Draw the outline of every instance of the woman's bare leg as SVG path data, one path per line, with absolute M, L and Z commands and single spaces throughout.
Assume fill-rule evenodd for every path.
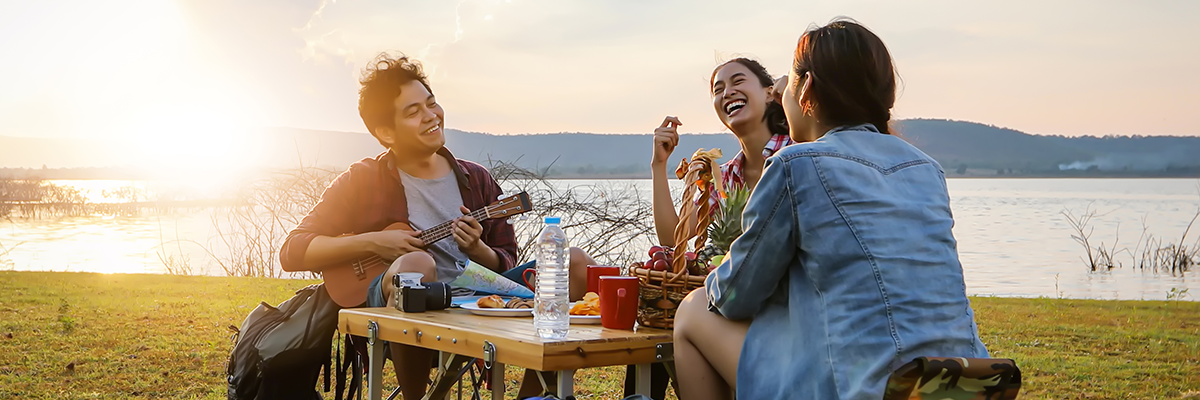
M 732 321 L 708 310 L 708 304 L 705 288 L 700 288 L 688 295 L 677 311 L 674 330 L 674 352 L 680 391 L 680 398 L 689 400 L 704 399 L 732 399 L 736 389 L 737 369 L 741 349 L 749 327 L 749 322 Z

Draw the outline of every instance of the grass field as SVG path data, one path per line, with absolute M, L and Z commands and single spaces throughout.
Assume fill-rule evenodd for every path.
M 72 273 L 0 272 L 0 398 L 42 399 L 135 398 L 172 398 L 225 399 L 224 366 L 231 344 L 229 326 L 238 324 L 260 300 L 276 305 L 310 282 L 273 279 Z M 983 340 L 995 357 L 1016 358 L 1024 374 L 1023 399 L 1200 399 L 1200 303 L 1187 301 L 1107 301 L 1044 299 L 973 298 Z M 580 399 L 619 399 L 624 376 L 624 367 L 579 371 L 575 388 Z M 511 369 L 507 374 L 513 388 L 520 371 Z

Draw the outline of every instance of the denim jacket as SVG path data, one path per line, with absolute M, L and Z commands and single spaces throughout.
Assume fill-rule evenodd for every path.
M 743 214 L 744 234 L 734 242 L 727 260 L 706 278 L 710 305 L 729 320 L 752 319 L 738 364 L 737 395 L 744 399 L 881 399 L 887 379 L 896 368 L 918 356 L 959 357 L 988 357 L 988 353 L 978 336 L 952 231 L 953 222 L 943 170 L 936 161 L 898 137 L 881 134 L 871 124 L 836 128 L 814 142 L 791 145 L 770 157 Z

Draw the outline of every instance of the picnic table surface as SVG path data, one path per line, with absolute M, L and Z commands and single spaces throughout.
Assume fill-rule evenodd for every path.
M 339 312 L 339 327 L 342 333 L 368 337 L 370 321 L 377 324 L 377 340 L 410 345 L 476 358 L 484 358 L 485 342 L 494 345 L 495 362 L 542 371 L 572 370 L 593 367 L 644 364 L 670 360 L 672 355 L 669 351 L 663 356 L 659 344 L 670 345 L 673 341 L 672 331 L 645 327 L 628 330 L 607 329 L 599 325 L 571 324 L 566 339 L 543 339 L 538 336 L 531 317 L 496 317 L 476 315 L 462 309 L 451 309 L 418 313 L 405 313 L 389 307 L 344 309 Z

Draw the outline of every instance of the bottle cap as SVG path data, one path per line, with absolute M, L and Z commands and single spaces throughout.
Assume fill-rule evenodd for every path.
M 545 217 L 544 219 L 544 223 L 547 224 L 556 224 L 554 225 L 560 224 L 561 220 L 560 217 Z

